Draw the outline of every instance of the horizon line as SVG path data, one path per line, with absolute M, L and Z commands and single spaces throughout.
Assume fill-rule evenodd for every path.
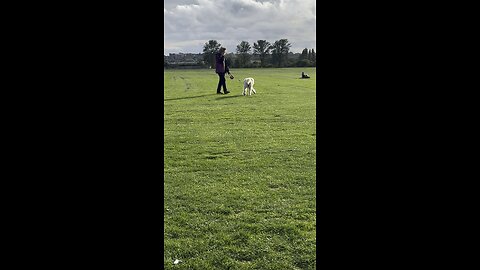
M 197 52 L 199 53 L 191 52 L 171 52 L 167 54 L 166 55 L 164 51 L 164 56 L 169 56 L 167 55 L 172 53 L 175 54 L 181 54 L 179 53 L 186 54 L 203 54 L 203 52 Z M 315 51 L 315 53 L 317 53 L 315 48 L 306 48 L 309 50 L 314 49 Z M 231 52 L 227 53 L 227 55 L 230 54 L 236 54 L 236 52 Z M 295 52 L 289 51 L 289 53 L 300 53 L 300 54 L 303 52 Z M 252 54 L 254 53 L 249 53 Z

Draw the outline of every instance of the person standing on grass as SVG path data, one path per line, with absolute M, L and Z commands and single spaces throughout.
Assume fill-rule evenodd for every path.
M 217 88 L 217 94 L 222 94 L 221 89 L 222 86 L 224 94 L 226 94 L 230 93 L 227 89 L 226 85 L 225 74 L 229 72 L 229 70 L 225 63 L 225 58 L 226 48 L 222 47 L 221 47 L 215 56 L 216 62 L 216 72 L 219 76 L 219 80 Z

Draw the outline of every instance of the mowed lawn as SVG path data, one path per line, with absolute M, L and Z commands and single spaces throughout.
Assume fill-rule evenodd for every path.
M 273 68 L 269 69 L 232 69 L 234 80 L 227 79 L 228 95 L 216 95 L 218 77 L 213 70 L 165 70 L 164 93 L 164 269 L 316 269 L 316 88 L 316 68 Z M 241 96 L 244 77 L 254 77 L 257 94 L 252 96 Z M 302 71 L 310 75 L 311 79 L 299 79 Z M 176 258 L 182 262 L 174 265 Z

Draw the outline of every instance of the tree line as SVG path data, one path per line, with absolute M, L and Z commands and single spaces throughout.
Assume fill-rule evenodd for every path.
M 295 60 L 289 59 L 288 58 L 291 46 L 288 39 L 281 39 L 276 41 L 272 44 L 265 40 L 259 40 L 253 43 L 253 50 L 249 42 L 245 41 L 241 41 L 236 47 L 236 52 L 233 56 L 230 54 L 226 56 L 226 61 L 228 66 L 237 68 L 260 67 L 296 67 L 294 66 L 304 67 L 308 66 L 312 67 L 316 66 L 316 54 L 314 49 L 309 50 L 305 48 L 299 58 Z M 210 40 L 204 44 L 203 52 L 205 63 L 213 69 L 215 66 L 215 55 L 222 45 L 215 40 Z M 255 56 L 260 60 L 251 62 L 252 56 Z
M 276 41 L 272 44 L 265 40 L 258 40 L 253 43 L 253 48 L 248 41 L 241 41 L 236 47 L 235 53 L 230 53 L 227 47 L 226 63 L 229 67 L 236 68 L 247 68 L 251 67 L 255 68 L 264 67 L 316 67 L 316 54 L 314 50 L 305 48 L 298 59 L 289 59 L 289 56 L 291 45 L 287 39 L 281 39 Z M 215 55 L 221 47 L 221 44 L 214 40 L 210 40 L 204 44 L 203 51 L 203 63 L 198 63 L 198 66 L 202 66 L 206 67 L 215 68 Z M 171 67 L 164 58 L 164 67 L 167 68 Z

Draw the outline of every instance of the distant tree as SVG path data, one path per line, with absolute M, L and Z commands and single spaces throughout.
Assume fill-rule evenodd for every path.
M 265 67 L 266 62 L 266 58 L 270 51 L 270 46 L 271 44 L 265 40 L 257 40 L 256 44 L 254 41 L 254 54 L 255 54 L 259 55 L 261 63 L 261 67 Z
M 311 54 L 311 52 L 306 48 L 304 49 L 303 49 L 302 53 L 298 59 L 295 64 L 295 66 L 300 67 L 305 67 L 312 66 L 312 61 L 310 60 Z
M 228 67 L 232 67 L 232 59 L 230 57 L 226 56 L 225 59 L 225 65 Z
M 210 40 L 204 44 L 203 52 L 204 56 L 204 60 L 211 68 L 215 68 L 215 54 L 217 53 L 221 46 L 222 45 L 215 40 Z
M 308 50 L 306 47 L 302 52 L 300 56 L 299 60 L 308 59 Z
M 165 59 L 167 58 L 164 54 L 164 68 L 169 68 L 170 66 L 167 60 Z
M 298 60 L 296 63 L 296 66 L 299 67 L 305 67 L 312 66 L 312 62 L 310 60 L 306 59 L 300 59 L 302 60 Z
M 280 67 L 284 66 L 287 61 L 288 57 L 288 53 L 291 46 L 291 45 L 288 41 L 288 39 L 282 39 L 275 41 L 273 45 L 270 47 L 272 51 L 272 63 L 278 67 Z
M 253 68 L 258 68 L 262 67 L 261 64 L 261 62 L 259 61 L 253 61 L 251 65 L 252 65 Z
M 233 64 L 233 67 L 238 68 L 241 66 L 240 61 L 238 57 L 236 57 Z
M 313 64 L 313 66 L 316 66 L 316 54 L 313 48 L 312 51 L 312 59 L 311 60 Z
M 271 47 L 272 52 L 271 50 L 271 62 L 272 66 L 277 67 L 279 67 L 279 61 L 280 63 L 279 57 L 280 59 L 278 52 L 277 54 L 277 50 L 273 47 L 275 46 L 273 44 Z
M 249 43 L 246 41 L 241 41 L 241 42 L 239 45 L 238 44 L 236 49 L 240 63 L 241 67 L 245 67 L 249 61 L 250 60 L 250 56 L 249 52 L 251 51 L 251 47 Z

